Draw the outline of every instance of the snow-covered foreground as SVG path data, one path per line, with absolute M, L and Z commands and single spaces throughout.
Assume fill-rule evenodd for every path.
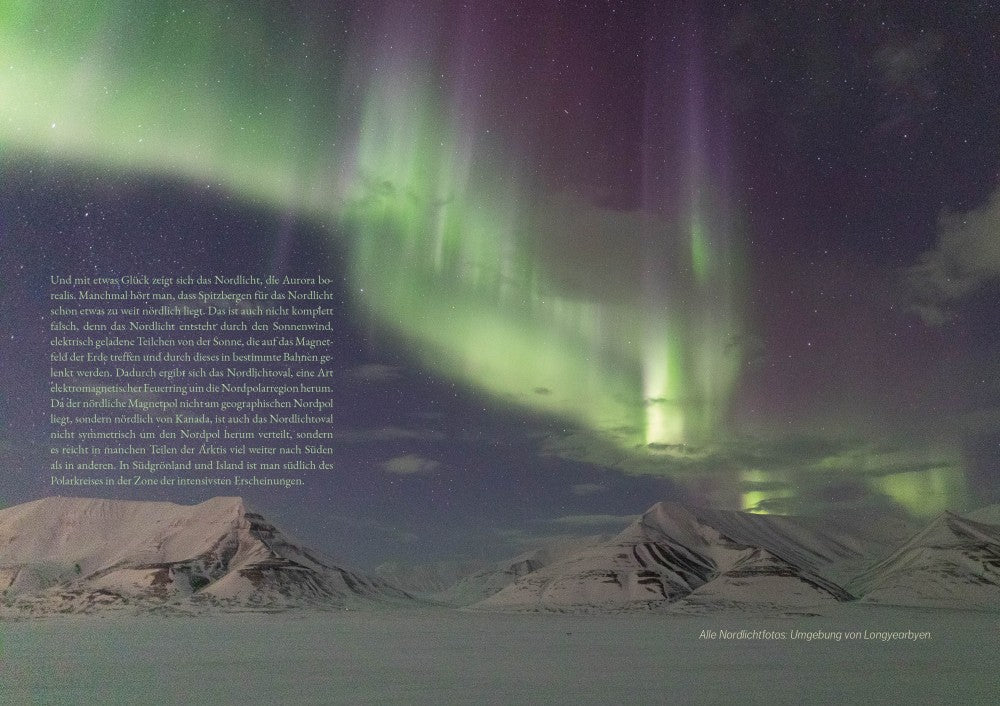
M 110 704 L 117 703 L 258 704 L 667 703 L 988 703 L 995 697 L 1000 614 L 924 611 L 853 605 L 840 607 L 822 617 L 767 618 L 732 615 L 681 616 L 657 614 L 585 615 L 548 614 L 508 615 L 437 610 L 405 610 L 267 615 L 248 613 L 197 617 L 73 616 L 0 623 L 0 704 Z M 792 639 L 794 632 L 927 631 L 931 638 L 918 641 L 894 639 Z M 785 639 L 724 639 L 726 632 L 764 630 L 785 634 Z M 699 638 L 705 630 L 719 632 L 715 639 Z

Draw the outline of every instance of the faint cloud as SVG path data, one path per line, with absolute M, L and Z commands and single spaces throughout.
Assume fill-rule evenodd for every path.
M 590 514 L 582 514 L 578 515 L 569 515 L 556 518 L 548 521 L 553 524 L 586 527 L 614 527 L 623 528 L 635 520 L 638 516 L 634 515 Z
M 372 440 L 387 441 L 407 439 L 407 440 L 440 441 L 448 438 L 444 433 L 433 430 L 425 429 L 410 429 L 395 427 L 385 427 L 370 432 Z
M 876 51 L 873 58 L 884 86 L 910 101 L 930 101 L 938 95 L 938 90 L 932 79 L 933 73 L 931 69 L 938 58 L 944 46 L 943 40 L 935 34 L 926 34 L 910 40 L 900 39 L 885 44 Z
M 357 529 L 371 530 L 390 538 L 397 542 L 409 544 L 419 541 L 420 537 L 412 531 L 367 518 L 339 515 L 329 515 L 328 519 L 345 526 Z
M 939 236 L 937 248 L 922 255 L 920 263 L 905 271 L 905 279 L 913 309 L 929 324 L 941 324 L 954 317 L 954 306 L 988 282 L 1000 278 L 1000 190 L 997 190 L 983 207 L 968 212 L 942 215 L 939 221 Z
M 592 534 L 593 526 L 583 526 L 584 533 L 575 532 L 572 527 L 560 527 L 555 530 L 559 533 L 545 532 L 533 532 L 517 528 L 513 529 L 507 528 L 495 530 L 495 535 L 519 551 L 546 550 L 560 553 L 566 550 L 574 550 L 610 539 L 614 535 L 604 532 Z M 615 526 L 613 530 L 614 534 L 621 530 L 621 526 Z
M 590 483 L 584 483 L 571 486 L 571 491 L 574 495 L 581 496 L 591 495 L 603 492 L 607 490 L 606 486 L 600 484 Z
M 940 91 L 935 80 L 936 75 L 935 66 L 938 62 L 944 45 L 942 38 L 931 33 L 913 37 L 898 37 L 876 49 L 872 58 L 882 90 L 882 96 L 877 113 L 883 117 L 877 129 L 879 135 L 898 133 L 910 134 L 921 130 L 922 122 L 920 118 L 935 109 Z
M 408 454 L 390 459 L 383 464 L 382 468 L 388 472 L 407 475 L 428 474 L 435 472 L 441 464 L 437 461 L 414 454 Z

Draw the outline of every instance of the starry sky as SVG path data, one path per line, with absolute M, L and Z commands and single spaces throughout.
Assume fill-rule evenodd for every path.
M 917 519 L 1000 501 L 1000 47 L 1000 9 L 990 2 L 934 3 L 521 2 L 224 2 L 66 0 L 59 8 L 28 0 L 0 5 L 0 331 L 0 354 L 8 382 L 0 399 L 1 497 L 7 505 L 48 495 L 48 290 L 50 274 L 266 274 L 330 277 L 337 328 L 334 472 L 309 474 L 305 488 L 255 490 L 244 497 L 307 541 L 364 565 L 397 559 L 510 555 L 554 535 L 607 533 L 660 499 L 764 512 L 860 517 L 890 511 Z M 120 489 L 115 497 L 196 502 L 211 490 Z

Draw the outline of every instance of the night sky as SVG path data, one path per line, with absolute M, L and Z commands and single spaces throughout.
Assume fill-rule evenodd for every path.
M 322 275 L 334 278 L 337 342 L 336 472 L 308 474 L 306 487 L 245 492 L 248 501 L 309 542 L 359 563 L 514 554 L 552 535 L 608 533 L 659 499 L 765 512 L 862 518 L 884 510 L 920 519 L 1000 502 L 1000 30 L 996 3 L 586 2 L 108 2 L 68 0 L 58 5 L 24 1 L 0 11 L 0 361 L 7 381 L 0 399 L 0 495 L 7 505 L 61 492 L 48 484 L 48 287 L 51 273 Z M 192 502 L 211 496 L 211 490 L 120 490 L 115 497 Z

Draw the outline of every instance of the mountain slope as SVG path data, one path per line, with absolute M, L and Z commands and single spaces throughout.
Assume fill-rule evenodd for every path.
M 214 605 L 279 609 L 300 606 L 341 607 L 358 600 L 407 600 L 409 596 L 381 581 L 344 568 L 289 540 L 263 517 L 248 510 L 240 498 L 217 497 L 191 507 L 162 502 L 141 502 L 83 498 L 50 497 L 0 511 L 0 588 L 8 605 L 33 612 L 84 611 L 105 605 Z
M 432 598 L 441 603 L 454 606 L 466 606 L 483 600 L 497 593 L 518 579 L 582 549 L 606 540 L 606 536 L 595 535 L 582 537 L 572 536 L 548 539 L 543 546 L 525 552 L 511 559 L 495 563 L 463 577 L 445 589 L 432 594 Z
M 821 533 L 795 524 L 790 518 L 769 518 L 734 512 L 693 510 L 669 503 L 658 503 L 613 539 L 594 545 L 520 578 L 475 607 L 491 609 L 654 609 L 686 598 L 697 603 L 810 604 L 818 602 L 850 600 L 850 594 L 818 573 L 816 567 L 846 557 L 854 559 L 859 551 L 837 538 L 824 537 Z
M 963 515 L 966 519 L 985 524 L 1000 525 L 1000 504 L 996 504 L 989 506 L 980 508 L 974 511 L 968 512 Z
M 852 580 L 847 587 L 865 602 L 914 606 L 1000 609 L 1000 526 L 975 522 L 946 511 L 886 558 Z

